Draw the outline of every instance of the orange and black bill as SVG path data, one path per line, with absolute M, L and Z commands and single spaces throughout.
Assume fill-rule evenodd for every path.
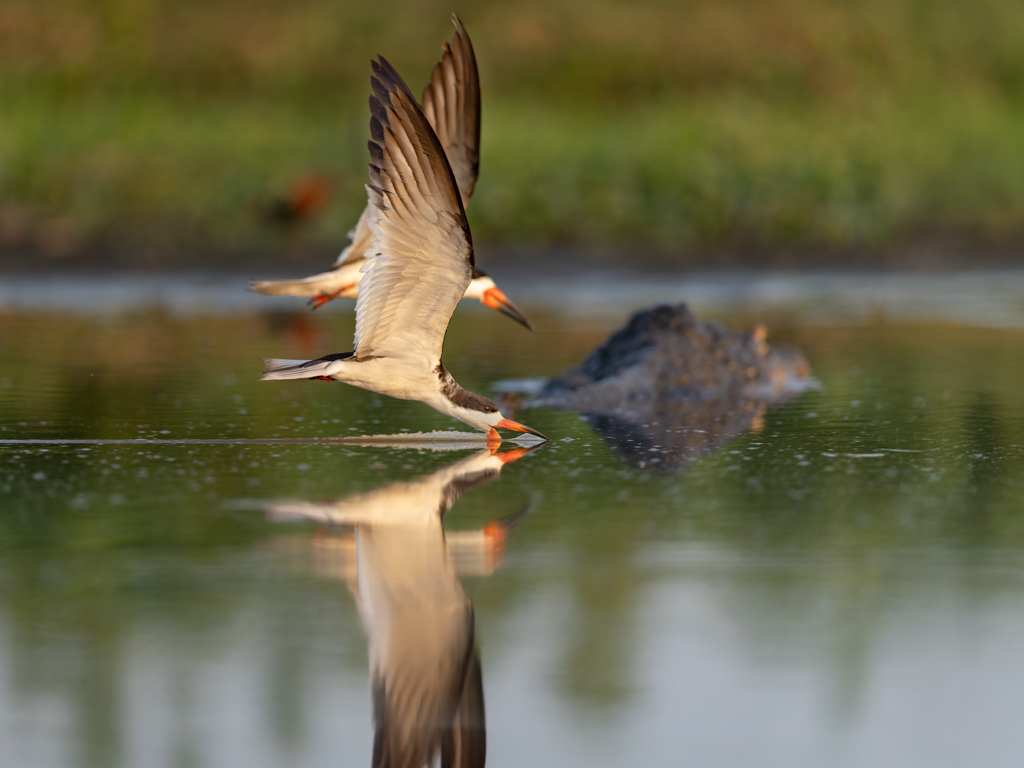
M 502 419 L 496 426 L 499 428 L 503 428 L 521 432 L 529 433 L 539 437 L 545 440 L 549 440 L 546 436 L 535 430 L 519 423 L 508 419 Z
M 517 306 L 507 298 L 507 296 L 497 287 L 486 289 L 481 300 L 483 304 L 506 315 L 530 330 L 534 329 L 531 323 Z

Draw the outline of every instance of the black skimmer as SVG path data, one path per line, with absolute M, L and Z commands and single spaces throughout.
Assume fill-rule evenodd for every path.
M 453 170 L 463 205 L 468 203 L 478 177 L 480 134 L 480 88 L 475 56 L 469 37 L 459 18 L 453 14 L 452 19 L 456 29 L 450 43 L 444 43 L 442 59 L 434 66 L 431 78 L 422 95 L 422 110 L 439 139 Z M 305 278 L 294 280 L 251 280 L 251 290 L 270 296 L 309 296 L 311 304 L 315 309 L 335 298 L 357 299 L 371 237 L 367 222 L 369 211 L 367 207 L 349 235 L 351 244 L 343 250 L 331 269 Z M 532 330 L 532 324 L 486 273 L 474 265 L 473 277 L 462 298 L 478 300 L 486 306 L 502 313 Z
M 312 542 L 313 566 L 318 574 L 346 580 L 354 597 L 368 638 L 375 730 L 373 766 L 428 766 L 440 755 L 440 765 L 483 766 L 486 752 L 486 732 L 481 665 L 475 647 L 473 608 L 461 585 L 458 574 L 488 575 L 494 570 L 507 532 L 520 520 L 522 512 L 474 531 L 446 533 L 442 526 L 443 517 L 465 491 L 495 479 L 504 465 L 521 457 L 529 448 L 500 453 L 482 450 L 428 476 L 400 482 L 333 503 L 278 502 L 267 504 L 268 519 L 280 522 L 304 518 L 324 525 L 354 527 L 354 536 L 321 533 Z
M 475 266 L 471 234 L 453 171 L 435 133 L 402 78 L 382 56 L 373 66 L 369 151 L 371 156 L 366 223 L 372 236 L 356 307 L 355 350 L 310 361 L 266 359 L 263 380 L 320 379 L 340 381 L 395 398 L 420 401 L 487 434 L 490 442 L 501 440 L 496 427 L 530 433 L 546 439 L 540 432 L 505 418 L 493 401 L 463 389 L 446 370 L 441 359 L 444 338 L 450 319 L 472 278 Z

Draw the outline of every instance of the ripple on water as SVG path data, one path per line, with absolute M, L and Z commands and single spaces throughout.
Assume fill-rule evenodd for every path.
M 772 326 L 772 338 L 801 347 L 823 387 L 760 413 L 700 408 L 652 442 L 653 419 L 613 430 L 575 411 L 534 410 L 529 423 L 554 439 L 536 452 L 444 482 L 444 531 L 458 554 L 457 578 L 473 606 L 487 706 L 488 739 L 493 761 L 544 766 L 570 753 L 589 765 L 670 764 L 682 748 L 698 763 L 713 765 L 953 765 L 965 753 L 986 765 L 1018 765 L 1024 757 L 1013 713 L 1024 705 L 1024 361 L 1021 331 L 919 322 L 820 323 L 800 319 Z M 481 447 L 451 444 L 460 428 L 425 407 L 316 381 L 274 386 L 256 381 L 263 354 L 312 355 L 284 324 L 247 316 L 144 315 L 75 321 L 38 314 L 4 318 L 18 333 L 0 333 L 0 690 L 0 763 L 17 754 L 34 766 L 63 765 L 51 745 L 113 765 L 179 760 L 177 728 L 185 728 L 191 762 L 327 764 L 344 755 L 369 762 L 372 746 L 365 637 L 353 593 L 350 531 L 308 519 L 285 526 L 268 519 L 265 506 L 283 498 L 322 510 L 445 475 Z M 540 314 L 548 331 L 520 338 L 482 314 L 454 321 L 445 354 L 462 383 L 478 392 L 497 379 L 556 374 L 588 353 L 610 323 Z M 402 430 L 440 430 L 444 446 L 348 445 L 339 436 L 410 435 Z M 487 550 L 476 549 L 491 524 L 514 519 L 516 525 Z M 339 312 L 310 321 L 336 338 L 351 327 Z M 503 333 L 500 356 L 484 340 Z

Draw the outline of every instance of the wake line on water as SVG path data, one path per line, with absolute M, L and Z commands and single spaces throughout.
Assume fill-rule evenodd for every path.
M 0 446 L 7 445 L 184 445 L 207 444 L 241 445 L 250 444 L 315 444 L 432 447 L 456 445 L 473 446 L 487 442 L 487 435 L 479 432 L 436 431 L 432 432 L 403 433 L 382 435 L 294 438 L 133 438 L 111 439 L 76 439 L 50 438 L 0 439 Z M 524 441 L 528 443 L 532 442 L 525 435 L 505 442 Z
M 158 445 L 181 444 L 290 444 L 341 443 L 352 438 L 242 438 L 234 439 L 230 438 L 188 439 L 153 439 L 141 438 L 107 439 L 0 439 L 0 445 Z

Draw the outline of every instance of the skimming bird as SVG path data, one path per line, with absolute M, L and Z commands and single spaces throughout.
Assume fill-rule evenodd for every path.
M 480 87 L 475 57 L 469 37 L 457 16 L 453 15 L 452 20 L 456 27 L 450 44 L 445 43 L 442 59 L 436 64 L 422 97 L 422 109 L 439 140 L 452 167 L 463 204 L 467 204 L 475 186 L 479 167 L 480 121 Z M 310 303 L 315 309 L 335 298 L 357 299 L 371 237 L 368 225 L 369 206 L 350 233 L 351 244 L 343 250 L 331 269 L 305 278 L 294 280 L 251 280 L 251 290 L 267 295 L 310 296 Z M 472 279 L 462 298 L 477 299 L 490 308 L 499 311 L 532 330 L 530 322 L 483 271 L 474 266 Z
M 441 359 L 443 340 L 452 315 L 470 282 L 475 267 L 471 234 L 453 172 L 435 133 L 402 78 L 382 56 L 373 66 L 369 151 L 371 156 L 366 222 L 372 237 L 356 309 L 355 350 L 310 361 L 266 359 L 263 380 L 315 378 L 340 381 L 395 398 L 420 401 L 487 434 L 489 441 L 501 441 L 496 427 L 544 436 L 530 428 L 505 418 L 491 400 L 463 389 L 446 370 Z

